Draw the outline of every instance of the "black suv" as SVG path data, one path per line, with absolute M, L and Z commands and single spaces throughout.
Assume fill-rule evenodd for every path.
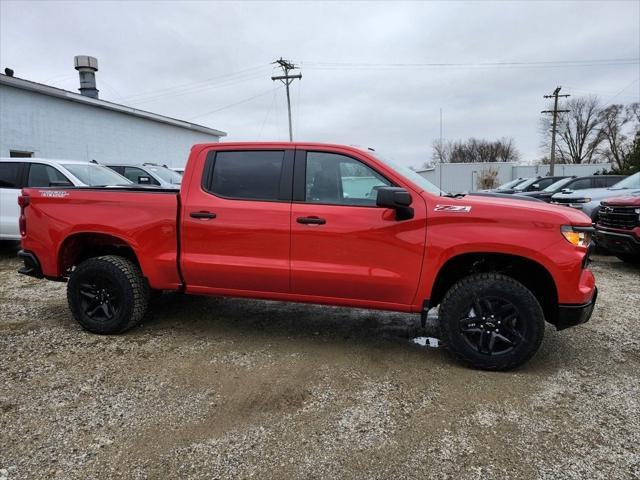
M 538 191 L 531 191 L 515 192 L 519 195 L 522 195 L 531 198 L 536 198 L 549 203 L 553 195 L 564 190 L 580 190 L 594 188 L 606 188 L 615 184 L 626 177 L 622 175 L 595 175 L 579 177 L 574 176 L 570 177 L 558 177 L 559 179 L 553 183 L 547 184 L 546 188 L 542 188 Z

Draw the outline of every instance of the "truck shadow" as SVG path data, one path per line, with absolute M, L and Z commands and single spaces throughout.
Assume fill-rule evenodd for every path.
M 425 328 L 421 328 L 420 315 L 393 312 L 271 301 L 207 297 L 168 293 L 153 301 L 143 327 L 149 334 L 151 330 L 174 330 L 187 331 L 199 338 L 215 339 L 226 338 L 236 341 L 260 342 L 267 343 L 291 340 L 311 344 L 326 343 L 340 348 L 365 347 L 391 349 L 395 354 L 399 351 L 421 354 L 427 362 L 460 366 L 441 345 L 436 348 L 432 347 L 438 337 L 436 316 L 431 314 Z M 542 348 L 533 360 L 516 371 L 522 372 L 549 368 L 543 365 L 550 349 Z M 563 340 L 555 338 L 551 342 L 556 343 Z

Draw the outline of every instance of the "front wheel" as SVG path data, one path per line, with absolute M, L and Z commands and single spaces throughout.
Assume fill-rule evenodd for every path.
M 487 370 L 507 370 L 515 368 L 525 363 L 536 353 L 543 339 L 545 324 L 542 308 L 532 292 L 519 282 L 505 275 L 489 273 L 471 275 L 455 283 L 446 294 L 440 306 L 440 329 L 441 339 L 451 353 L 465 363 L 476 368 Z
M 141 321 L 147 309 L 150 294 L 148 285 L 138 265 L 129 259 L 118 256 L 108 255 L 85 260 L 74 269 L 70 277 L 67 288 L 68 303 L 73 315 L 83 328 L 94 333 L 103 334 L 113 334 L 123 332 L 131 328 Z

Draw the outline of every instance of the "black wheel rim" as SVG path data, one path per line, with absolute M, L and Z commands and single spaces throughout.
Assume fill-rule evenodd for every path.
M 459 322 L 461 333 L 464 339 L 476 352 L 486 355 L 499 355 L 506 354 L 514 350 L 518 345 L 524 341 L 525 326 L 517 307 L 512 303 L 504 298 L 486 296 L 475 298 L 469 311 Z
M 115 284 L 107 278 L 103 277 L 95 277 L 89 281 L 79 284 L 79 290 L 81 307 L 85 315 L 93 320 L 102 321 L 108 321 L 114 318 L 120 310 L 120 297 L 119 292 Z

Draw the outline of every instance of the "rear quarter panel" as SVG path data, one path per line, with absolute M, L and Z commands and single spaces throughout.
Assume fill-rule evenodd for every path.
M 22 237 L 23 248 L 35 253 L 40 261 L 44 275 L 55 277 L 61 276 L 60 253 L 66 242 L 75 235 L 86 233 L 110 235 L 129 245 L 135 253 L 142 269 L 152 288 L 163 289 L 175 289 L 181 285 L 176 262 L 178 253 L 176 222 L 177 210 L 177 193 L 152 192 L 132 192 L 104 189 L 24 189 L 24 193 L 30 197 L 30 204 L 25 210 L 27 221 L 27 234 Z

